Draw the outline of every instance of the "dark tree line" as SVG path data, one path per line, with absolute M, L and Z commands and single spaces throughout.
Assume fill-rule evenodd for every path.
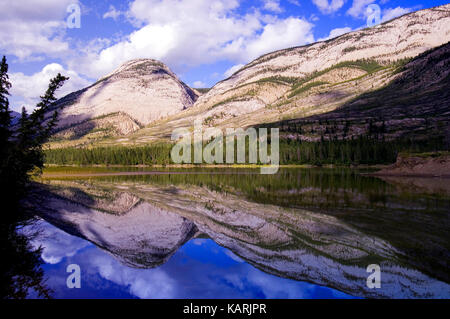
M 280 163 L 285 164 L 301 164 L 324 165 L 328 164 L 343 165 L 361 165 L 389 164 L 395 162 L 400 152 L 428 152 L 441 150 L 445 148 L 443 138 L 439 137 L 422 140 L 402 139 L 390 141 L 386 141 L 374 137 L 370 135 L 360 135 L 359 137 L 348 139 L 339 139 L 324 140 L 323 138 L 317 142 L 311 142 L 292 140 L 284 140 L 280 142 Z
M 58 112 L 54 111 L 51 118 L 45 119 L 46 113 L 50 112 L 52 103 L 56 101 L 55 93 L 64 83 L 68 79 L 60 74 L 51 80 L 48 88 L 33 112 L 29 115 L 24 108 L 17 124 L 13 124 L 8 98 L 11 85 L 8 75 L 8 65 L 4 56 L 0 65 L 0 183 L 2 200 L 1 235 L 1 253 L 2 257 L 1 270 L 1 297 L 6 298 L 25 298 L 31 289 L 42 297 L 49 297 L 50 292 L 43 283 L 43 273 L 40 267 L 40 249 L 31 248 L 28 237 L 22 234 L 19 230 L 28 223 L 33 214 L 33 209 L 29 199 L 33 196 L 31 176 L 42 170 L 44 163 L 44 155 L 41 147 L 49 138 L 57 122 Z
M 162 165 L 171 163 L 170 156 L 171 144 L 159 144 L 150 146 L 134 147 L 122 147 L 118 146 L 106 147 L 101 147 L 89 149 L 85 148 L 66 148 L 46 150 L 45 153 L 46 163 L 62 165 L 89 165 L 93 164 L 102 165 L 154 165 L 158 164 Z
M 339 139 L 326 140 L 322 139 L 317 142 L 311 142 L 287 139 L 280 140 L 280 164 L 289 165 L 289 164 L 300 165 L 304 164 L 317 165 L 333 164 L 338 165 L 354 165 L 365 164 L 370 165 L 395 163 L 399 152 L 425 152 L 441 150 L 445 147 L 442 138 L 436 138 L 420 141 L 407 139 L 392 141 L 385 141 L 368 135 L 346 140 Z M 171 161 L 170 154 L 172 144 L 157 144 L 138 147 L 125 147 L 119 146 L 90 148 L 68 148 L 45 150 L 46 163 L 60 165 L 160 165 L 175 164 Z M 246 142 L 246 157 L 248 161 L 248 141 Z M 226 148 L 224 144 L 224 164 L 226 160 Z M 193 151 L 191 156 L 193 164 Z

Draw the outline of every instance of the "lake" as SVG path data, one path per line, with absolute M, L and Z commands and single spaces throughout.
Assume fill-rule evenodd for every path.
M 450 196 L 449 180 L 430 178 L 380 178 L 368 176 L 361 170 L 321 168 L 283 168 L 275 175 L 259 175 L 259 169 L 235 168 L 158 169 L 130 168 L 49 168 L 36 190 L 39 200 L 35 202 L 38 219 L 21 231 L 29 235 L 34 247 L 41 247 L 42 268 L 47 286 L 55 298 L 368 298 L 450 298 L 449 256 Z M 81 272 L 81 288 L 69 289 L 66 284 L 67 265 L 78 264 Z M 367 282 L 372 273 L 367 271 L 368 265 L 378 265 L 380 269 L 380 288 L 369 287 Z M 32 290 L 29 297 L 38 297 Z

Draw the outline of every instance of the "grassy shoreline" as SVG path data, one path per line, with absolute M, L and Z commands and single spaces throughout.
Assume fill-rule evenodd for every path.
M 259 165 L 203 165 L 154 165 L 150 166 L 140 165 L 131 166 L 121 165 L 94 165 L 84 166 L 70 165 L 60 166 L 56 165 L 46 166 L 41 175 L 36 179 L 71 178 L 96 177 L 134 175 L 153 175 L 176 174 L 260 174 L 259 169 L 265 166 Z M 387 167 L 384 165 L 361 165 L 357 166 L 329 165 L 318 166 L 310 165 L 280 165 L 279 169 L 336 169 L 374 171 Z
M 246 169 L 256 170 L 266 166 L 268 165 L 249 164 L 161 164 L 147 165 L 143 164 L 135 165 L 103 164 L 81 165 L 71 164 L 66 165 L 46 164 L 43 169 L 41 178 L 74 177 L 84 177 L 134 175 L 182 174 L 197 174 L 204 173 L 219 174 L 224 173 L 224 169 L 233 169 L 235 170 Z M 379 164 L 370 165 L 366 164 L 353 165 L 335 164 L 314 165 L 308 164 L 284 164 L 279 166 L 280 169 L 340 169 L 365 170 L 364 175 L 369 175 L 376 176 L 377 174 L 392 168 L 393 165 Z M 448 151 L 442 152 L 414 153 L 403 153 L 399 154 L 399 158 L 414 158 L 433 159 L 450 155 Z M 191 171 L 194 169 L 205 169 L 205 172 L 197 171 Z M 424 177 L 429 175 L 423 173 Z
M 55 170 L 65 168 L 70 168 L 83 170 L 84 169 L 93 169 L 91 168 L 100 169 L 135 168 L 179 168 L 183 169 L 204 168 L 230 168 L 235 169 L 244 168 L 259 169 L 263 167 L 269 167 L 269 165 L 245 164 L 172 164 L 164 165 L 160 164 L 150 165 L 107 165 L 103 164 L 81 165 L 72 164 L 68 165 L 46 164 L 44 168 L 44 172 L 51 170 Z M 319 165 L 303 164 L 280 164 L 278 168 L 342 168 L 359 169 L 372 168 L 376 169 L 388 167 L 390 165 L 384 164 L 378 164 L 370 165 L 366 164 L 354 165 L 330 164 Z

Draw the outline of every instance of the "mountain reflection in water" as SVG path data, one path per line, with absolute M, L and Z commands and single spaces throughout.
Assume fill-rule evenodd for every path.
M 312 298 L 316 297 L 327 298 L 352 296 L 375 298 L 450 298 L 448 266 L 449 256 L 449 199 L 447 194 L 422 192 L 416 187 L 410 190 L 401 185 L 363 176 L 349 170 L 314 169 L 309 170 L 285 169 L 272 176 L 233 174 L 182 174 L 108 177 L 85 179 L 44 180 L 38 192 L 46 199 L 39 209 L 42 220 L 36 227 L 43 227 L 48 235 L 35 239 L 35 244 L 44 246 L 42 257 L 47 263 L 44 269 L 58 297 L 91 296 L 161 298 Z M 71 262 L 80 264 L 84 277 L 85 288 L 75 292 L 64 287 L 67 274 L 63 268 Z M 367 277 L 366 266 L 379 263 L 382 272 L 380 289 L 369 289 L 366 284 Z

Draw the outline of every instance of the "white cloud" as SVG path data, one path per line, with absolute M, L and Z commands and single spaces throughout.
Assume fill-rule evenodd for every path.
M 383 13 L 382 22 L 383 22 L 391 20 L 395 18 L 411 12 L 412 10 L 411 8 L 407 8 L 397 7 L 395 8 L 391 8 L 384 10 L 383 9 Z
M 72 70 L 66 70 L 62 65 L 55 63 L 47 65 L 40 71 L 32 75 L 26 75 L 20 72 L 10 74 L 10 79 L 12 86 L 10 92 L 13 97 L 19 97 L 22 104 L 30 111 L 34 108 L 39 99 L 40 96 L 44 94 L 48 86 L 50 79 L 60 73 L 70 78 L 57 93 L 57 97 L 62 97 L 70 93 L 78 90 L 89 85 L 91 83 Z
M 70 0 L 24 0 L 22 1 L 4 1 L 0 2 L 0 11 L 2 15 L 0 22 L 0 47 L 3 54 L 11 54 L 17 56 L 20 60 L 29 59 L 35 59 L 38 55 L 43 54 L 51 56 L 66 52 L 69 48 L 68 44 L 63 38 L 66 26 L 65 18 L 67 14 L 66 10 L 68 5 L 78 1 Z
M 368 5 L 373 3 L 376 1 L 374 0 L 354 0 L 352 6 L 346 13 L 355 18 L 364 18 L 366 15 L 366 10 Z
M 376 2 L 375 0 L 354 0 L 351 8 L 346 13 L 355 18 L 364 19 L 366 18 L 368 14 L 367 9 L 369 5 Z M 385 22 L 400 16 L 408 13 L 412 11 L 412 8 L 405 8 L 398 6 L 399 7 L 384 9 L 382 12 L 382 17 L 381 22 Z M 388 0 L 381 0 L 379 4 L 384 4 L 388 2 Z
M 348 27 L 345 27 L 341 28 L 336 28 L 330 31 L 329 36 L 325 38 L 318 39 L 318 41 L 324 41 L 330 39 L 335 38 L 339 36 L 352 31 L 352 28 Z
M 297 6 L 301 6 L 300 2 L 297 0 L 288 0 L 288 2 L 292 4 Z
M 68 234 L 54 226 L 44 221 L 40 220 L 33 224 L 28 225 L 20 231 L 32 238 L 31 244 L 36 249 L 42 246 L 43 250 L 41 256 L 46 263 L 53 264 L 60 263 L 64 258 L 73 256 L 82 249 L 90 245 L 90 243 L 77 237 Z
M 227 78 L 234 74 L 236 72 L 244 66 L 244 64 L 238 64 L 233 66 L 227 70 L 226 70 L 224 74 Z
M 270 11 L 274 12 L 279 13 L 283 11 L 281 7 L 280 6 L 280 1 L 278 0 L 264 0 L 264 9 Z
M 337 11 L 345 4 L 346 0 L 312 0 L 313 2 L 323 14 L 329 14 L 333 13 Z
M 263 54 L 277 50 L 309 43 L 314 42 L 314 38 L 312 32 L 313 25 L 305 20 L 291 17 L 265 26 L 261 35 L 249 40 L 246 44 L 241 46 L 241 54 L 243 53 L 247 60 L 251 60 Z
M 202 81 L 196 81 L 193 83 L 193 87 L 196 88 L 205 88 L 206 86 L 206 84 Z
M 90 257 L 88 266 L 96 268 L 100 276 L 119 285 L 128 287 L 130 293 L 140 298 L 147 299 L 156 297 L 163 299 L 167 299 L 174 298 L 176 291 L 176 281 L 161 269 L 152 269 L 152 271 L 144 271 L 141 269 L 136 269 L 122 265 L 108 255 L 104 254 L 96 254 Z
M 136 0 L 131 3 L 127 16 L 139 29 L 130 34 L 127 38 L 111 46 L 98 50 L 89 49 L 83 56 L 73 59 L 68 65 L 91 77 L 99 77 L 110 72 L 124 62 L 134 58 L 152 58 L 160 60 L 170 66 L 176 72 L 194 66 L 211 63 L 222 60 L 229 60 L 239 63 L 245 63 L 261 55 L 278 49 L 306 44 L 315 41 L 312 32 L 313 25 L 304 19 L 291 17 L 285 19 L 281 19 L 274 15 L 267 14 L 263 15 L 257 9 L 243 14 L 238 14 L 235 9 L 239 8 L 239 2 L 235 0 L 168 0 L 164 1 L 154 0 Z
M 113 20 L 117 20 L 118 17 L 124 13 L 116 9 L 113 5 L 110 5 L 108 10 L 103 16 L 104 19 L 108 18 L 112 18 Z
M 309 18 L 309 20 L 314 22 L 319 21 L 319 16 L 318 18 L 315 14 L 311 14 Z

